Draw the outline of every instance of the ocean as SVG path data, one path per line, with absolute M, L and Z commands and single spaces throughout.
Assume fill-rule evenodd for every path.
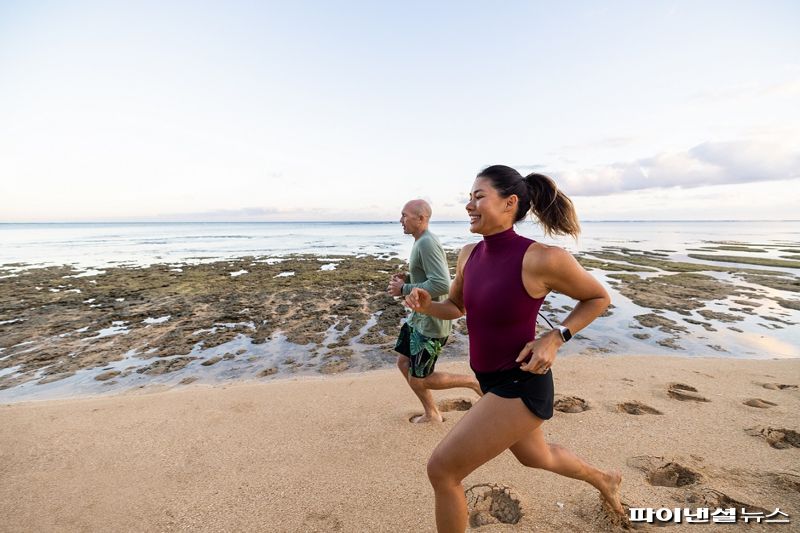
M 0 265 L 17 264 L 32 266 L 71 264 L 81 268 L 93 268 L 117 265 L 145 266 L 156 263 L 200 262 L 254 255 L 316 254 L 320 255 L 383 254 L 394 252 L 407 258 L 413 239 L 404 235 L 398 222 L 272 222 L 216 223 L 94 223 L 0 224 Z M 766 243 L 795 246 L 800 242 L 800 221 L 685 221 L 663 222 L 641 221 L 583 222 L 583 233 L 577 241 L 571 238 L 545 238 L 536 224 L 528 222 L 517 225 L 519 233 L 542 242 L 563 246 L 573 252 L 583 252 L 609 246 L 623 246 L 638 250 L 670 250 L 670 259 L 685 260 L 689 249 L 714 243 L 729 242 Z M 457 248 L 480 239 L 469 232 L 467 221 L 434 222 L 430 228 L 440 239 L 445 248 Z M 759 256 L 776 258 L 781 255 L 777 248 Z

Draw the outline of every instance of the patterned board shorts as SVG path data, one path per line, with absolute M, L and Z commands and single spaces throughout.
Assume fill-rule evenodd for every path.
M 409 374 L 414 377 L 421 378 L 427 377 L 434 371 L 434 367 L 438 357 L 447 341 L 447 337 L 443 338 L 433 338 L 427 337 L 421 334 L 406 323 L 401 328 L 394 350 L 410 359 L 410 363 Z

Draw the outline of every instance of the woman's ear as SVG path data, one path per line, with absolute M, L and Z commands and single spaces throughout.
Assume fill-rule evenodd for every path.
M 517 205 L 518 201 L 518 196 L 515 194 L 513 194 L 506 198 L 506 204 L 505 211 L 514 210 L 516 210 Z

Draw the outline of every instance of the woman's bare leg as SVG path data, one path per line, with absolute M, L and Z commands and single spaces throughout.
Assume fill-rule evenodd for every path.
M 543 421 L 532 414 L 519 398 L 506 399 L 492 394 L 487 394 L 469 410 L 435 449 L 428 463 L 428 475 L 435 494 L 436 522 L 438 531 L 464 533 L 467 523 L 467 509 L 465 496 L 461 481 L 470 473 L 539 427 Z
M 547 444 L 540 426 L 510 447 L 511 451 L 524 466 L 543 469 L 568 477 L 589 483 L 600 491 L 604 499 L 613 510 L 619 514 L 624 515 L 624 510 L 620 502 L 619 491 L 622 476 L 617 472 L 604 472 L 592 466 L 585 462 L 569 450 L 557 444 Z

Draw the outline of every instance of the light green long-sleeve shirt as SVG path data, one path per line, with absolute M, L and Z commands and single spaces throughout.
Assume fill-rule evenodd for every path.
M 450 282 L 449 270 L 445 253 L 437 237 L 427 230 L 415 241 L 412 248 L 409 263 L 409 278 L 402 288 L 402 295 L 408 295 L 413 288 L 422 288 L 431 294 L 433 301 L 445 301 L 449 292 Z M 408 320 L 408 324 L 427 337 L 441 338 L 446 337 L 451 333 L 451 321 L 439 319 L 420 313 L 413 312 Z

